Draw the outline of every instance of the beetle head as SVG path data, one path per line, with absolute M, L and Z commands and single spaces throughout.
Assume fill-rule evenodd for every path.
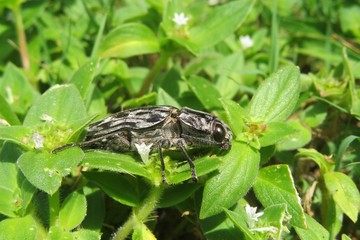
M 183 108 L 179 116 L 179 120 L 182 134 L 181 135 L 186 141 L 190 145 L 194 147 L 202 147 L 211 146 L 218 147 L 222 149 L 226 150 L 230 149 L 231 145 L 232 137 L 232 133 L 230 129 L 224 122 L 219 119 L 208 113 L 202 112 L 187 108 Z

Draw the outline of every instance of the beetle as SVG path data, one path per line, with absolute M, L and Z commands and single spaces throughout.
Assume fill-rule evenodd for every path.
M 198 181 L 193 161 L 185 149 L 189 147 L 194 148 L 214 147 L 226 150 L 231 149 L 232 133 L 229 127 L 222 121 L 218 118 L 208 113 L 185 107 L 180 109 L 172 106 L 151 106 L 131 109 L 116 113 L 90 125 L 84 141 L 79 143 L 71 143 L 56 149 L 56 151 L 73 146 L 78 146 L 85 150 L 90 149 L 100 149 L 113 152 L 124 152 L 136 150 L 136 145 L 144 144 L 158 150 L 161 163 L 162 181 L 166 184 L 165 167 L 162 149 L 180 149 L 182 153 L 185 157 L 191 169 L 191 175 L 194 182 Z

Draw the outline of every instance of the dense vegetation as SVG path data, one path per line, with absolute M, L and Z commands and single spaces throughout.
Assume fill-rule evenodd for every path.
M 358 215 L 360 208 L 359 122 L 360 116 L 360 7 L 357 1 L 276 0 L 272 1 L 180 0 L 87 1 L 83 0 L 49 1 L 1 0 L 0 37 L 0 239 L 177 239 L 360 239 Z M 207 149 L 188 149 L 194 159 L 200 182 L 192 183 L 189 165 L 178 150 L 165 151 L 166 174 L 170 184 L 161 183 L 161 167 L 157 151 L 152 151 L 148 161 L 143 162 L 137 152 L 115 154 L 104 151 L 83 151 L 77 146 L 53 153 L 56 147 L 83 140 L 88 124 L 115 112 L 144 105 L 170 105 L 181 108 L 185 106 L 217 115 L 229 125 L 234 135 L 231 150 Z

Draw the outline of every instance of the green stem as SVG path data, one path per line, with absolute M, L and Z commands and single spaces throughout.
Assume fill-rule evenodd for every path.
M 60 207 L 60 198 L 59 191 L 56 191 L 53 195 L 49 195 L 49 224 L 50 226 L 54 226 L 56 223 Z
M 331 195 L 327 189 L 326 187 L 323 179 L 321 179 L 318 185 L 322 194 L 321 205 L 321 211 L 322 225 L 328 230 L 329 234 L 329 240 L 335 239 L 336 231 L 336 221 L 338 221 L 338 213 L 336 209 L 336 205 Z
M 154 186 L 150 191 L 148 198 L 143 201 L 143 203 L 136 208 L 134 209 L 131 215 L 124 225 L 119 228 L 116 233 L 113 239 L 114 240 L 121 240 L 126 239 L 126 238 L 133 230 L 136 226 L 138 224 L 144 222 L 155 208 L 157 203 L 159 200 L 163 190 L 163 186 Z
M 30 63 L 28 51 L 27 46 L 26 36 L 21 13 L 20 8 L 20 6 L 18 6 L 12 9 L 14 14 L 18 40 L 19 48 L 22 64 L 24 69 L 27 71 L 30 69 Z
M 170 55 L 168 52 L 162 52 L 161 54 L 160 52 L 160 57 L 159 59 L 153 67 L 148 74 L 139 91 L 137 95 L 139 97 L 143 95 L 148 89 L 150 85 L 154 79 L 156 75 L 160 72 L 161 68 L 165 65 Z
M 278 69 L 279 61 L 279 19 L 277 13 L 277 7 L 278 3 L 277 0 L 274 0 L 274 5 L 272 10 L 272 14 L 271 33 L 271 43 L 270 50 L 269 69 L 269 73 L 273 73 L 274 72 Z

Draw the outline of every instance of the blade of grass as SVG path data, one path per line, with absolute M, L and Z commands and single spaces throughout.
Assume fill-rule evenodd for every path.
M 97 57 L 97 54 L 103 35 L 106 23 L 108 14 L 106 14 L 103 18 L 97 34 L 93 47 L 91 54 L 91 58 L 93 59 Z
M 271 34 L 271 43 L 270 50 L 269 69 L 269 73 L 273 73 L 274 72 L 278 69 L 279 59 L 279 37 L 278 33 L 279 29 L 279 21 L 277 13 L 277 4 L 278 6 L 277 0 L 275 0 L 272 12 Z
M 338 152 L 336 156 L 335 163 L 335 171 L 339 171 L 340 167 L 340 163 L 345 151 L 351 143 L 352 142 L 356 139 L 359 139 L 359 137 L 354 135 L 349 135 L 351 136 L 346 137 L 341 143 L 339 147 Z

